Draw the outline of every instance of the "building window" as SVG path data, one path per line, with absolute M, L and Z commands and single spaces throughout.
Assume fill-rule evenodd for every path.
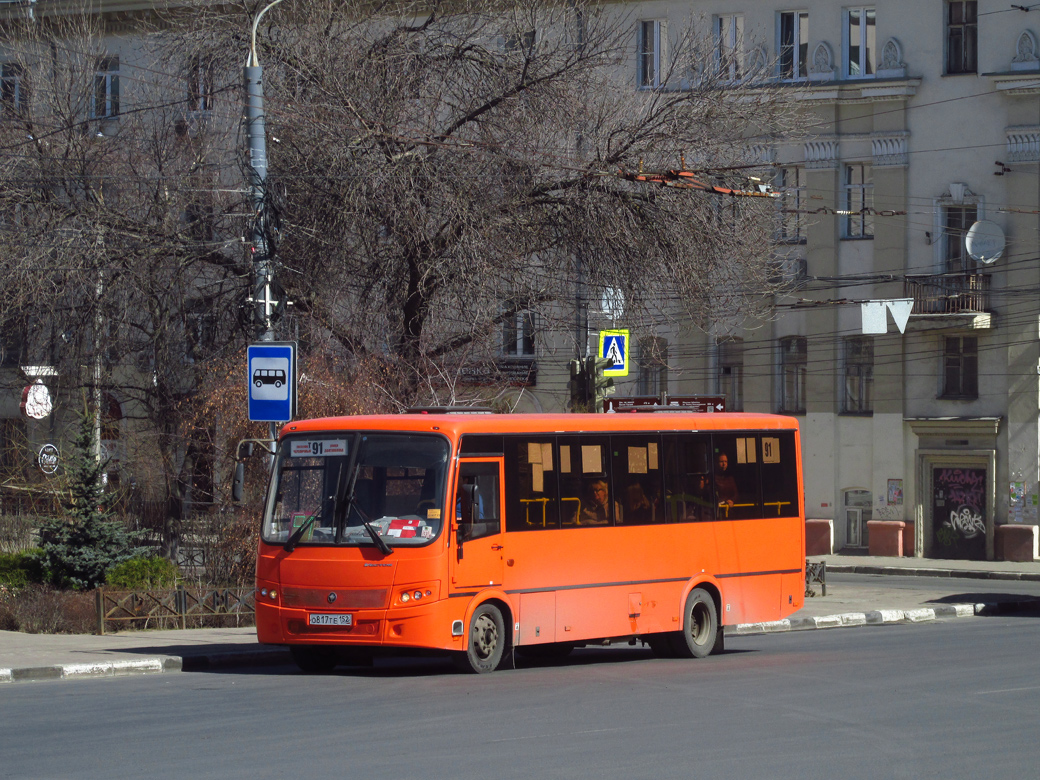
M 789 337 L 780 340 L 780 371 L 781 388 L 780 411 L 790 413 L 804 413 L 806 409 L 807 347 L 807 341 L 805 337 Z
M 850 413 L 867 413 L 873 411 L 873 339 L 865 336 L 844 338 L 844 377 L 845 381 L 843 411 Z
M 946 3 L 946 55 L 946 70 L 947 74 L 975 73 L 977 69 L 977 0 L 951 1 Z
M 119 57 L 106 57 L 99 60 L 94 82 L 94 90 L 91 103 L 91 118 L 96 119 L 113 118 L 120 114 Z
M 743 411 L 743 384 L 744 350 L 743 339 L 735 338 L 717 343 L 717 373 L 716 384 L 718 393 L 725 396 L 727 411 Z
M 780 211 L 777 234 L 777 241 L 787 243 L 803 243 L 805 240 L 802 215 L 804 192 L 803 172 L 801 168 L 796 167 L 778 168 L 773 188 L 780 194 L 779 203 Z
M 0 103 L 5 114 L 23 114 L 27 109 L 27 102 L 25 90 L 24 73 L 22 66 L 16 63 L 4 63 L 0 72 Z
M 214 69 L 212 63 L 204 58 L 197 58 L 190 67 L 187 79 L 188 104 L 191 111 L 208 112 L 213 109 L 214 85 Z
M 861 78 L 874 76 L 876 69 L 876 12 L 872 6 L 862 8 L 850 8 L 845 11 L 845 20 L 844 39 L 846 55 L 845 60 L 845 76 L 849 78 Z
M 658 396 L 668 390 L 668 357 L 667 340 L 657 337 L 643 338 L 639 343 L 638 372 L 638 394 Z
M 971 226 L 977 221 L 978 210 L 976 205 L 967 205 L 963 206 L 943 206 L 943 226 L 942 243 L 945 271 L 949 273 L 974 273 L 977 269 L 977 263 L 967 253 L 965 241 L 966 235 Z
M 533 357 L 535 353 L 535 321 L 534 314 L 529 311 L 516 311 L 507 315 L 503 325 L 502 354 L 508 356 Z
M 612 321 L 616 321 L 620 319 L 624 316 L 626 302 L 623 290 L 613 287 L 604 287 L 600 295 L 599 304 L 601 313 L 609 317 Z
M 942 397 L 947 398 L 974 399 L 978 397 L 978 341 L 976 337 L 944 337 L 943 364 L 943 380 Z
M 184 363 L 194 363 L 202 360 L 209 356 L 216 342 L 216 316 L 213 310 L 213 301 L 201 299 L 189 304 L 184 314 L 185 350 Z
M 808 75 L 808 12 L 804 11 L 780 12 L 778 23 L 778 61 L 780 78 L 786 80 L 797 80 L 806 79 Z
M 24 360 L 26 353 L 26 337 L 27 333 L 24 323 L 13 320 L 0 324 L 0 367 L 17 367 L 24 364 Z
M 740 80 L 744 74 L 744 16 L 740 14 L 716 16 L 714 20 L 714 31 L 716 66 L 723 79 L 734 81 Z
M 639 23 L 639 41 L 638 45 L 639 59 L 638 86 L 642 88 L 656 88 L 662 86 L 662 68 L 665 60 L 664 51 L 667 40 L 665 20 L 646 20 Z
M 852 239 L 873 238 L 873 221 L 871 213 L 873 202 L 873 189 L 871 165 L 866 164 L 845 165 L 843 188 L 843 209 L 844 214 L 843 237 Z
M 527 30 L 522 32 L 515 32 L 505 35 L 503 42 L 503 47 L 506 52 L 522 54 L 526 57 L 532 56 L 537 39 L 536 30 Z

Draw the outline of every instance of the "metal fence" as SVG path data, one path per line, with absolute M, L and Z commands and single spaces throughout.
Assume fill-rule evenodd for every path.
M 826 561 L 814 562 L 807 561 L 805 573 L 805 596 L 812 597 L 816 596 L 815 584 L 820 584 L 822 592 L 821 595 L 826 596 Z
M 102 636 L 108 628 L 160 629 L 244 626 L 255 625 L 254 589 L 250 587 L 228 588 L 196 588 L 179 586 L 172 589 L 160 589 L 148 591 L 116 591 L 98 587 L 95 592 L 97 619 L 97 633 Z

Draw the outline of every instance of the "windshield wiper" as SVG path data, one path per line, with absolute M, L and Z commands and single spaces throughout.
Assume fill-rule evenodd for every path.
M 388 545 L 371 523 L 370 519 L 361 507 L 354 502 L 351 497 L 350 508 L 356 510 L 362 521 L 362 525 L 375 544 L 385 556 L 392 553 L 393 549 Z
M 373 526 L 368 516 L 356 501 L 355 490 L 357 479 L 362 466 L 360 459 L 355 466 L 346 490 L 343 504 L 345 508 L 344 514 L 348 522 L 351 509 L 356 511 L 362 521 L 362 525 L 374 543 L 385 556 L 393 552 L 392 548 L 385 542 Z
M 322 507 L 320 503 L 316 510 L 296 529 L 283 546 L 283 549 L 288 553 L 292 552 L 306 531 L 313 523 L 317 517 Z M 337 477 L 337 483 L 334 495 L 329 497 L 334 503 L 339 494 L 343 479 L 345 469 L 341 464 Z M 335 512 L 335 504 L 333 504 L 333 512 Z
M 292 552 L 304 534 L 317 518 L 320 508 L 319 507 L 296 529 L 282 547 L 288 553 Z

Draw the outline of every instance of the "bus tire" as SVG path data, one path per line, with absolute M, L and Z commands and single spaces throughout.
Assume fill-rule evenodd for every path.
M 456 665 L 463 671 L 481 674 L 495 671 L 502 662 L 507 642 L 504 619 L 499 608 L 492 603 L 484 603 L 475 610 L 471 618 L 467 638 L 467 649 L 455 655 Z
M 300 645 L 291 645 L 289 649 L 292 658 L 300 670 L 306 673 L 319 673 L 328 672 L 335 668 L 339 662 L 339 658 L 335 648 Z
M 695 588 L 688 596 L 684 610 L 683 627 L 679 640 L 675 643 L 675 648 L 684 658 L 702 658 L 708 656 L 716 649 L 721 632 L 719 628 L 716 605 L 711 595 L 701 588 Z

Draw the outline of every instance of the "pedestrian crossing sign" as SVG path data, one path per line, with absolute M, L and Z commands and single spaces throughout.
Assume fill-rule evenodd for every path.
M 624 329 L 606 330 L 600 331 L 599 350 L 599 358 L 612 360 L 613 365 L 604 369 L 602 373 L 607 377 L 629 376 L 629 330 Z

